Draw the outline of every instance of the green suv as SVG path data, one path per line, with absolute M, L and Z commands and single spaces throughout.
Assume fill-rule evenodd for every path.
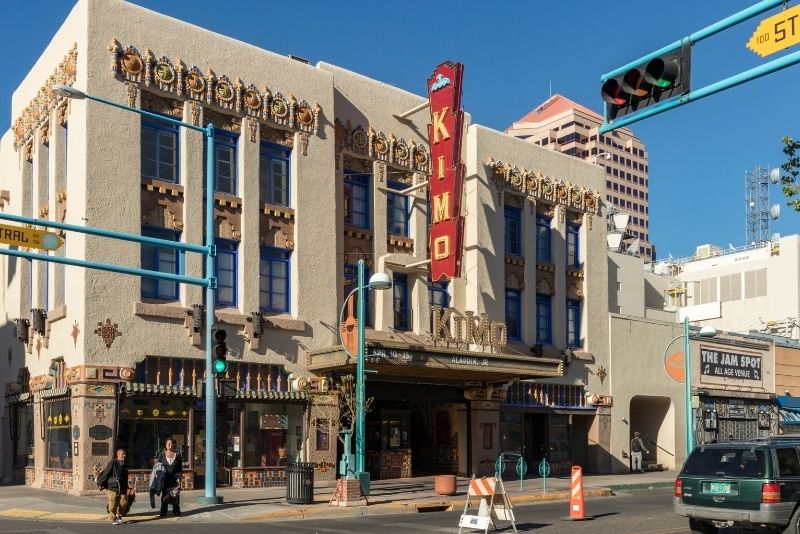
M 716 443 L 697 446 L 688 458 L 675 482 L 673 503 L 676 514 L 688 517 L 691 532 L 697 534 L 714 534 L 720 526 L 753 527 L 763 526 L 785 534 L 800 534 L 800 453 L 800 435 L 785 435 L 748 441 Z

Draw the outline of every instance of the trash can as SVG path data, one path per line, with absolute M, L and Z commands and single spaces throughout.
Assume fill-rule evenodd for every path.
M 314 500 L 314 463 L 306 462 L 288 463 L 286 470 L 286 499 L 289 504 L 313 504 Z

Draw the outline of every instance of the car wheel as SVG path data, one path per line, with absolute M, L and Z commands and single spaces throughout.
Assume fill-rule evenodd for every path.
M 800 508 L 797 508 L 792 515 L 790 520 L 788 524 L 782 532 L 785 534 L 800 534 Z
M 716 534 L 718 530 L 711 522 L 695 519 L 689 519 L 689 529 L 692 534 Z

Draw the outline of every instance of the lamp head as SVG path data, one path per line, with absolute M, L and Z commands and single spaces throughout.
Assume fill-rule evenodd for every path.
M 392 282 L 390 278 L 387 274 L 382 272 L 374 273 L 370 278 L 368 285 L 369 288 L 377 290 L 384 290 L 392 288 Z
M 81 99 L 85 99 L 87 94 L 75 88 L 62 84 L 55 84 L 52 89 L 53 93 L 59 96 L 68 98 Z
M 715 337 L 717 334 L 717 330 L 712 326 L 703 326 L 698 334 L 698 337 L 708 338 Z

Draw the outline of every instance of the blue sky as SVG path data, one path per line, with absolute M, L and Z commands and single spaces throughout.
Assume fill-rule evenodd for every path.
M 138 1 L 134 3 L 276 52 L 336 64 L 418 94 L 425 93 L 425 79 L 436 64 L 447 58 L 465 63 L 464 106 L 476 122 L 501 130 L 548 97 L 550 89 L 599 111 L 600 75 L 756 3 L 752 0 L 716 0 L 613 4 L 588 0 L 568 2 L 527 1 L 489 2 L 442 0 L 435 2 L 254 2 L 233 6 L 217 1 Z M 633 125 L 632 129 L 644 142 L 650 155 L 650 238 L 657 245 L 659 258 L 690 255 L 699 243 L 740 246 L 745 243 L 745 171 L 759 165 L 773 167 L 783 161 L 780 139 L 785 134 L 800 137 L 797 106 L 800 66 L 796 66 Z M 64 0 L 41 0 L 34 2 L 14 2 L 5 7 L 0 27 L 0 127 L 10 127 L 10 96 L 75 3 Z M 789 52 L 761 59 L 744 46 L 760 20 L 778 11 L 773 10 L 693 46 L 692 87 L 699 88 Z M 772 223 L 772 232 L 797 233 L 800 215 L 783 206 L 780 220 Z M 772 189 L 772 202 L 784 203 L 778 188 Z

